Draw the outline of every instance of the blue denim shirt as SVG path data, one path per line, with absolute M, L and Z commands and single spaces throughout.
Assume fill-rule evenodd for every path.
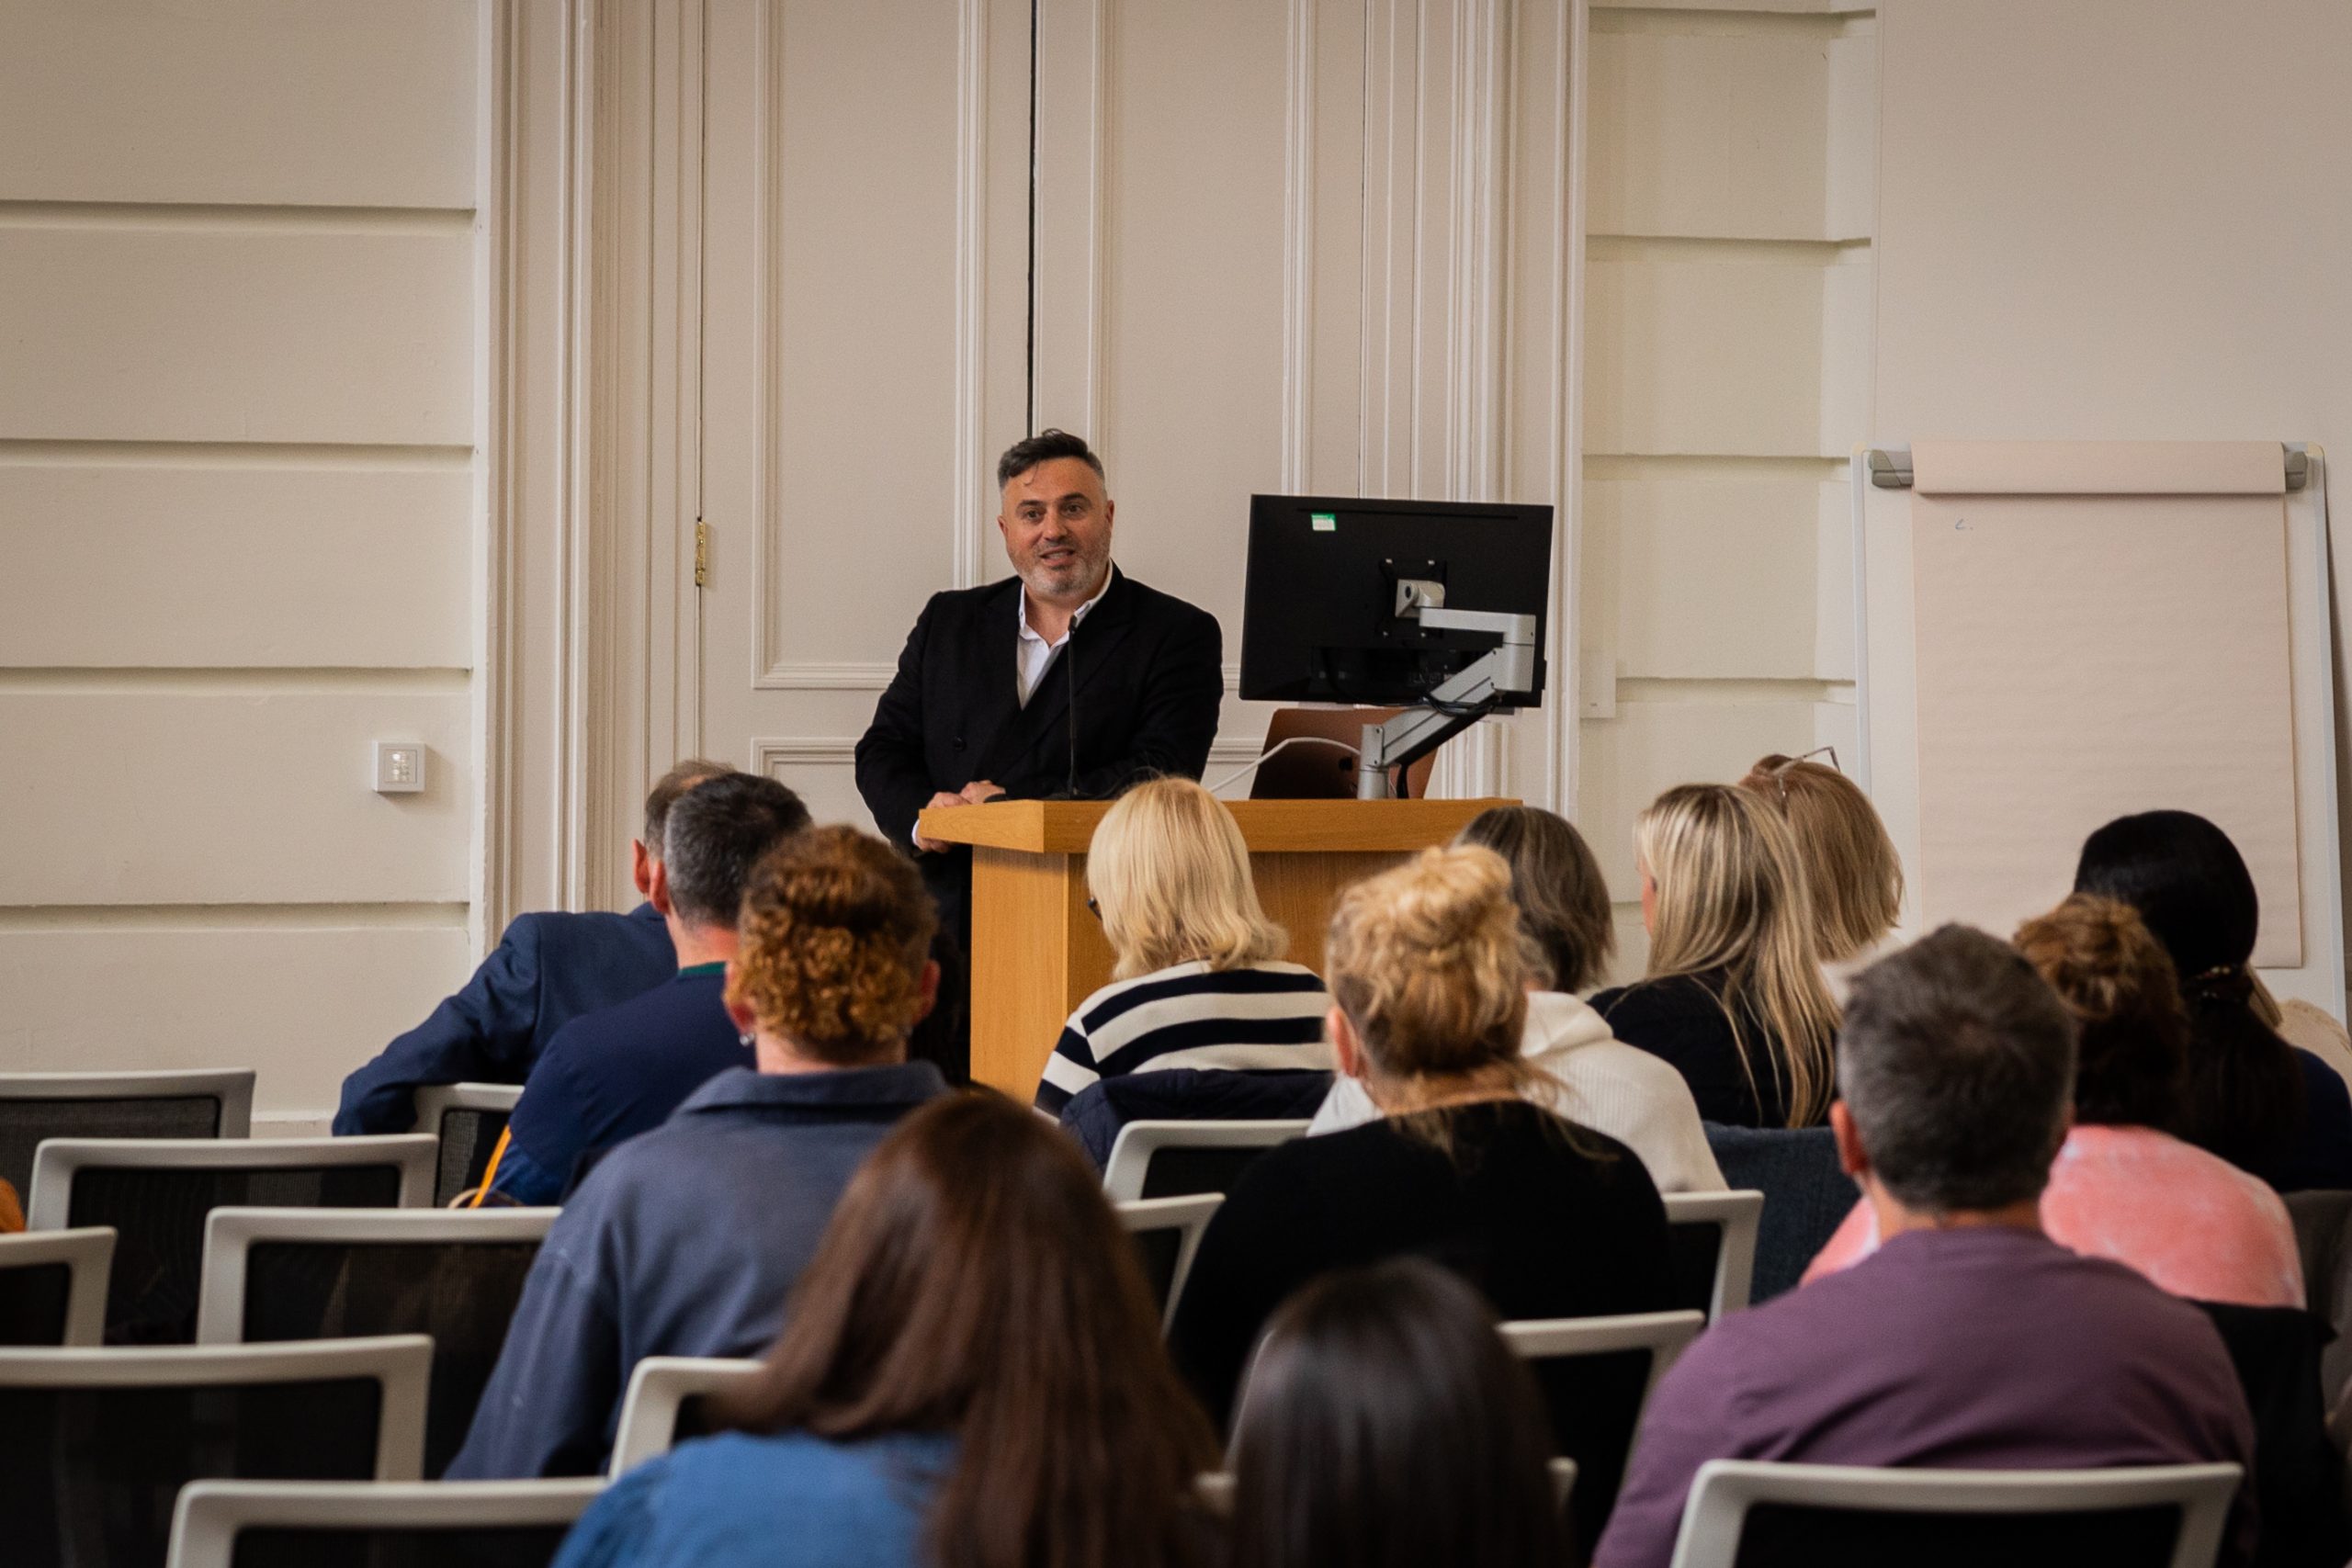
M 584 1514 L 555 1560 L 558 1568 L 918 1568 L 932 1561 L 922 1541 L 925 1512 L 954 1459 L 955 1440 L 945 1435 L 898 1434 L 843 1443 L 787 1432 L 771 1437 L 731 1435 L 689 1442 L 633 1470 L 614 1483 Z
M 753 1357 L 765 1354 L 780 1330 L 786 1296 L 811 1256 L 842 1191 L 862 1159 L 904 1114 L 946 1089 L 935 1067 L 918 1063 L 791 1075 L 730 1069 L 704 1084 L 664 1125 L 624 1144 L 597 1164 L 557 1220 L 537 1257 L 466 1443 L 447 1473 L 454 1480 L 594 1473 L 608 1453 L 627 1379 L 645 1356 Z

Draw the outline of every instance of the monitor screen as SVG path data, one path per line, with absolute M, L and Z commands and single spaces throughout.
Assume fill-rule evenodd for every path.
M 1544 629 L 1550 591 L 1553 509 L 1547 506 L 1257 495 L 1251 503 L 1239 695 L 1253 701 L 1333 702 L 1390 706 L 1409 705 L 1498 645 L 1493 634 L 1427 630 L 1398 610 L 1400 582 L 1438 582 L 1447 609 L 1534 615 L 1538 621 L 1535 693 L 1521 701 L 1531 706 L 1543 689 Z

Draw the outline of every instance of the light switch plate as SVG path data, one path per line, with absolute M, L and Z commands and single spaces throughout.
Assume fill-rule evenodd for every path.
M 424 789 L 425 749 L 420 742 L 379 741 L 374 744 L 373 788 L 379 794 L 422 793 Z

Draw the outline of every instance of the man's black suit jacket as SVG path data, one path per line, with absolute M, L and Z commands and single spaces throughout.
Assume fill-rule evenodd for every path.
M 1018 702 L 1015 675 L 1022 586 L 1018 580 L 933 595 L 919 618 L 855 755 L 857 787 L 884 836 L 909 848 L 917 816 L 934 794 L 988 779 L 1012 798 L 1107 798 L 1140 777 L 1157 774 L 1201 775 L 1216 729 L 1223 690 L 1221 630 L 1214 617 L 1192 604 L 1140 584 L 1115 570 L 1110 588 L 1074 629 L 1024 707 Z M 921 855 L 927 879 L 952 915 L 959 915 L 968 852 Z M 1077 712 L 1075 767 L 1069 716 Z

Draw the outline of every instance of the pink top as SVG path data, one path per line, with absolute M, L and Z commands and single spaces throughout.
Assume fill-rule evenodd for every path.
M 2197 1300 L 2259 1306 L 2305 1306 L 2306 1299 L 2296 1242 L 2284 1203 L 2267 1184 L 2207 1152 L 2152 1128 L 2080 1125 L 2071 1131 L 2055 1161 L 2041 1202 L 2042 1224 L 2051 1239 L 2079 1254 L 2122 1262 L 2173 1295 Z M 1879 1244 L 1875 1216 L 1866 1200 L 1858 1203 L 1805 1272 L 1805 1281 L 1840 1271 L 1875 1252 Z

